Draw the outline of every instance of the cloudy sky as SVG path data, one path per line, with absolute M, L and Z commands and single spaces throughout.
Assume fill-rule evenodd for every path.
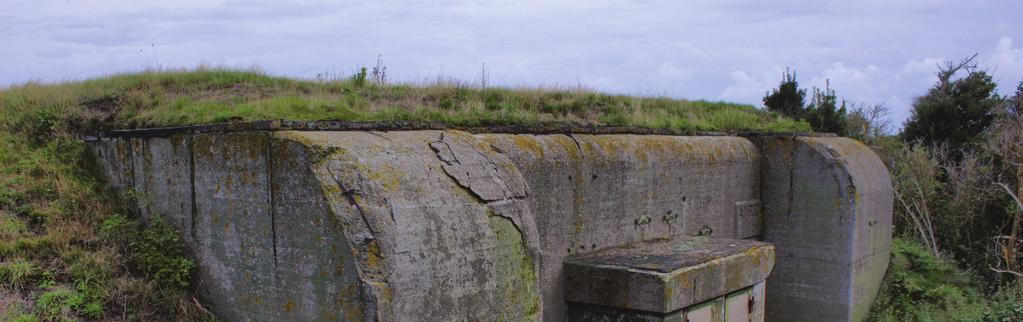
M 478 81 L 484 63 L 491 83 L 509 86 L 583 86 L 609 92 L 742 102 L 758 105 L 765 92 L 776 85 L 787 66 L 795 69 L 803 86 L 822 86 L 826 78 L 839 95 L 853 102 L 888 104 L 898 125 L 909 115 L 910 103 L 933 83 L 936 63 L 977 54 L 981 65 L 990 70 L 1003 93 L 1009 93 L 1023 78 L 1023 1 L 877 0 L 855 1 L 711 1 L 611 0 L 265 1 L 181 0 L 171 1 L 103 0 L 1 0 L 0 13 L 0 86 L 33 81 L 53 82 L 156 67 L 192 67 L 202 64 L 244 68 L 255 66 L 273 74 L 312 78 L 320 73 L 349 74 L 359 65 L 373 65 L 381 55 L 392 80 L 419 81 L 444 77 Z

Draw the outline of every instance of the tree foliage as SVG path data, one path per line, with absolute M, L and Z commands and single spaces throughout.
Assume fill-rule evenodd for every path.
M 847 117 L 846 104 L 844 100 L 839 100 L 834 90 L 830 88 L 830 81 L 823 90 L 814 87 L 810 103 L 806 103 L 806 90 L 799 87 L 795 72 L 787 69 L 778 87 L 767 94 L 763 99 L 764 104 L 768 110 L 780 113 L 792 118 L 809 122 L 814 131 L 835 133 L 842 136 L 847 135 Z
M 989 74 L 977 68 L 973 61 L 976 55 L 957 63 L 949 62 L 938 70 L 938 82 L 924 95 L 917 98 L 913 105 L 912 115 L 905 125 L 903 136 L 908 142 L 918 142 L 926 145 L 945 144 L 957 151 L 969 144 L 975 143 L 992 122 L 995 109 L 1002 103 L 1002 99 L 995 90 L 996 86 Z M 965 78 L 953 78 L 961 71 L 966 72 Z
M 843 136 L 847 134 L 847 117 L 846 104 L 844 100 L 839 101 L 834 90 L 830 88 L 830 82 L 826 82 L 826 87 L 822 90 L 815 87 L 813 96 L 805 112 L 807 120 L 815 131 L 836 133 Z
M 774 89 L 763 98 L 763 102 L 769 111 L 777 112 L 789 117 L 797 119 L 801 119 L 805 117 L 805 107 L 806 89 L 800 89 L 797 81 L 795 71 L 791 72 L 787 69 L 778 87 Z

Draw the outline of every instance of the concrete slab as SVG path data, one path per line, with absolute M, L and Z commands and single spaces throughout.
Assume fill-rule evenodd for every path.
M 566 285 L 566 300 L 571 302 L 661 313 L 670 313 L 756 284 L 766 279 L 774 264 L 774 247 L 767 243 L 749 240 L 682 237 L 678 238 L 638 243 L 573 257 L 565 263 Z

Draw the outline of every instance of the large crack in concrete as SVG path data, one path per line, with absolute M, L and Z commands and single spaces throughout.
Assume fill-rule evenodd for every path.
M 275 206 L 274 186 L 273 149 L 273 139 L 271 136 L 267 136 L 266 156 L 267 174 L 267 188 L 268 202 L 269 206 L 268 209 L 270 217 L 271 239 L 274 273 L 274 282 L 276 286 L 279 280 L 278 269 L 279 265 L 278 260 L 278 243 Z
M 468 138 L 451 135 L 445 135 L 443 131 L 438 140 L 430 143 L 431 148 L 443 163 L 442 168 L 455 184 L 488 208 L 491 216 L 501 218 L 511 223 L 525 252 L 530 269 L 529 273 L 537 292 L 542 289 L 538 283 L 542 259 L 538 232 L 532 218 L 530 209 L 525 200 L 529 195 L 529 190 L 524 178 L 515 166 L 500 150 L 490 146 L 483 146 Z M 542 311 L 542 301 L 537 301 L 536 313 Z
M 195 163 L 193 138 L 190 134 L 187 139 L 189 163 L 190 185 L 189 189 L 191 197 L 190 204 L 191 211 L 190 216 L 190 233 L 193 243 L 197 243 L 196 222 L 198 214 L 197 212 L 196 197 Z
M 363 304 L 363 318 L 367 321 L 376 321 L 381 319 L 380 307 L 387 307 L 381 301 L 387 302 L 386 293 L 390 290 L 388 279 L 390 274 L 383 260 L 369 213 L 360 200 L 363 192 L 358 186 L 358 182 L 364 182 L 366 178 L 358 177 L 346 179 L 338 176 L 345 170 L 333 167 L 325 163 L 334 158 L 340 150 L 326 148 L 308 152 L 316 157 L 312 165 L 313 171 L 320 180 L 321 184 L 327 184 L 323 188 L 328 200 L 341 201 L 351 207 L 347 212 L 331 207 L 330 211 L 345 221 L 346 232 L 356 265 L 354 265 L 358 279 L 357 293 Z M 356 216 L 350 217 L 345 212 Z M 335 187 L 328 187 L 331 183 Z
M 475 197 L 479 202 L 488 206 L 494 214 L 512 220 L 516 227 L 525 238 L 525 233 L 522 229 L 524 213 L 517 215 L 509 214 L 507 205 L 519 200 L 524 200 L 528 195 L 528 189 L 521 175 L 508 160 L 501 160 L 502 166 L 493 160 L 498 155 L 492 156 L 488 155 L 481 149 L 461 140 L 457 142 L 442 133 L 438 141 L 430 143 L 430 147 L 437 153 L 437 157 L 445 164 L 441 166 L 446 174 L 453 179 L 455 183 Z M 521 211 L 528 212 L 525 208 L 519 207 Z M 497 150 L 491 149 L 494 153 L 499 154 Z

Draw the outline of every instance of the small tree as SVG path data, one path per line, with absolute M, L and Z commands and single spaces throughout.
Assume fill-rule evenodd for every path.
M 871 145 L 875 144 L 880 138 L 888 134 L 891 128 L 891 124 L 888 118 L 890 112 L 888 108 L 882 104 L 874 104 L 870 105 L 864 104 L 855 104 L 849 113 L 846 120 L 847 134 L 851 137 Z
M 806 94 L 806 89 L 800 89 L 797 81 L 795 71 L 790 72 L 787 68 L 777 89 L 774 89 L 763 98 L 763 103 L 769 111 L 774 111 L 795 119 L 801 119 L 805 118 L 805 111 L 804 106 Z
M 955 151 L 959 151 L 967 145 L 977 141 L 979 137 L 991 123 L 994 116 L 995 109 L 1003 101 L 995 90 L 996 85 L 985 71 L 979 70 L 973 61 L 976 55 L 957 63 L 949 62 L 943 67 L 939 67 L 938 77 L 939 81 L 924 96 L 918 97 L 914 103 L 912 114 L 903 131 L 903 138 L 910 142 L 920 142 L 927 145 L 945 144 Z M 968 75 L 959 79 L 952 78 L 961 71 L 965 71 Z
M 814 88 L 814 94 L 806 110 L 807 120 L 815 131 L 835 133 L 842 136 L 846 135 L 846 104 L 843 99 L 840 103 L 834 90 L 830 88 L 830 82 L 826 80 L 826 86 L 824 90 Z

